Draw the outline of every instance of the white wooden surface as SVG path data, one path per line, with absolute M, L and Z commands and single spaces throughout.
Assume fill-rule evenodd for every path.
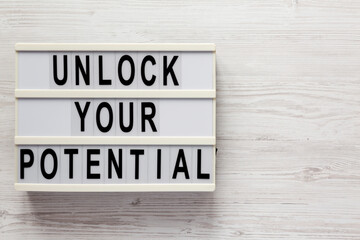
M 0 154 L 0 239 L 146 239 L 192 238 L 201 239 L 360 239 L 360 124 L 360 1 L 350 0 L 311 0 L 207 1 L 80 1 L 75 2 L 38 0 L 34 1 L 0 1 Z M 217 44 L 217 117 L 218 125 L 217 190 L 213 193 L 34 193 L 16 192 L 13 187 L 14 175 L 14 46 L 15 42 L 213 42 Z

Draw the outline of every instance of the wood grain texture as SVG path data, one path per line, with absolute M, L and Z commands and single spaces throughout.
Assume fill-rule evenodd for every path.
M 0 151 L 1 155 L 0 176 L 0 239 L 168 239 L 172 237 L 187 239 L 360 239 L 360 75 L 360 2 L 353 0 L 280 0 L 238 1 L 234 0 L 212 1 L 50 1 L 15 1 L 0 1 Z M 219 150 L 217 160 L 217 190 L 213 193 L 35 193 L 16 192 L 13 187 L 14 173 L 13 161 L 14 153 L 14 46 L 16 42 L 212 42 L 217 44 L 217 146 Z

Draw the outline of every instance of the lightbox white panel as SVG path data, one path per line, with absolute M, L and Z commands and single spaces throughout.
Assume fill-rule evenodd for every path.
M 214 57 L 213 52 L 187 52 L 182 54 L 182 63 L 181 67 L 182 71 L 182 89 L 214 89 L 213 83 L 214 83 L 213 79 L 214 67 Z
M 93 129 L 97 128 L 94 105 L 94 101 L 99 101 L 99 99 L 95 100 L 91 100 L 83 99 L 79 100 L 65 99 L 47 99 L 46 101 L 39 99 L 18 99 L 18 136 L 77 136 L 81 135 L 92 136 L 96 135 Z M 213 103 L 212 99 L 158 99 L 153 102 L 159 106 L 158 110 L 154 118 L 154 122 L 159 133 L 154 134 L 144 134 L 140 129 L 141 122 L 138 115 L 138 119 L 134 119 L 134 124 L 138 125 L 137 129 L 138 133 L 135 135 L 162 136 L 213 136 Z M 81 126 L 81 120 L 75 106 L 77 101 L 81 102 L 80 106 L 83 111 L 87 101 L 91 101 L 85 120 L 84 133 L 80 132 Z M 146 132 L 150 129 L 148 121 L 145 121 Z M 116 109 L 118 109 L 118 103 L 122 100 L 117 99 L 115 102 Z M 150 101 L 147 99 L 139 99 L 138 103 Z M 118 124 L 115 117 L 113 124 Z M 113 99 L 107 99 L 103 101 L 113 101 Z M 119 114 L 115 112 L 114 115 Z
M 160 106 L 161 112 L 167 114 L 161 114 L 160 116 L 161 136 L 213 136 L 213 103 L 212 99 L 165 99 L 160 101 Z M 174 122 L 176 123 L 174 126 Z
M 157 62 L 156 66 L 151 66 L 150 62 L 147 63 L 146 71 L 146 75 L 150 77 L 153 73 L 157 75 L 157 83 L 152 87 L 145 87 L 142 82 L 140 74 L 141 60 L 139 57 L 144 57 L 147 52 L 106 52 L 103 56 L 104 71 L 103 73 L 105 78 L 112 78 L 112 86 L 98 86 L 98 79 L 99 74 L 98 67 L 99 61 L 98 57 L 102 52 L 56 52 L 48 52 L 18 52 L 18 89 L 92 89 L 96 88 L 105 89 L 169 89 L 213 89 L 213 62 L 213 52 L 158 52 L 154 55 Z M 123 54 L 128 54 L 133 58 L 135 66 L 135 76 L 133 84 L 126 86 L 121 85 L 118 79 L 118 61 Z M 68 79 L 69 83 L 62 87 L 51 83 L 53 81 L 52 56 L 55 54 L 59 56 L 58 60 L 59 78 L 63 73 L 63 54 L 68 54 Z M 162 85 L 163 71 L 163 55 L 169 56 L 168 61 L 171 61 L 173 54 L 179 55 L 179 58 L 174 65 L 174 71 L 178 77 L 179 87 L 173 86 L 173 82 L 169 73 L 168 80 L 169 84 L 167 87 Z M 90 86 L 85 86 L 82 76 L 80 71 L 80 86 L 75 86 L 75 56 L 79 55 L 85 69 L 86 55 L 89 55 L 90 65 L 89 73 L 90 75 Z M 130 77 L 130 66 L 128 62 L 124 62 L 123 68 L 124 78 Z M 115 60 L 112 59 L 115 54 Z
M 147 146 L 143 145 L 135 146 L 127 145 L 109 146 L 105 145 L 99 146 L 80 145 L 76 146 L 40 145 L 41 146 L 26 145 L 18 146 L 17 167 L 18 165 L 18 182 L 22 183 L 61 184 L 143 184 L 156 183 L 160 184 L 179 183 L 214 183 L 213 171 L 214 155 L 212 154 L 214 150 L 214 146 L 157 146 L 153 145 Z M 109 149 L 111 149 L 116 165 L 121 168 L 122 176 L 118 176 L 114 167 L 114 163 L 109 156 Z M 203 174 L 208 174 L 209 178 L 200 179 L 198 173 L 200 167 Z M 69 150 L 78 152 L 72 152 L 73 162 L 69 162 Z M 158 150 L 161 150 L 161 160 L 159 166 L 158 155 Z M 33 153 L 33 161 L 29 164 L 29 157 Z M 45 153 L 50 149 L 55 155 Z M 201 151 L 201 158 L 194 152 Z M 43 154 L 45 157 L 43 162 L 40 161 Z M 70 165 L 72 164 L 72 174 L 70 174 Z M 23 151 L 23 160 L 21 160 L 21 151 Z M 56 160 L 57 168 L 53 168 Z M 158 168 L 162 169 L 158 176 Z M 110 165 L 111 175 L 109 175 L 109 167 Z M 138 163 L 136 160 L 136 155 L 138 155 Z M 198 160 L 202 160 L 200 166 Z M 53 173 L 50 178 L 48 174 Z
M 45 52 L 22 52 L 18 54 L 18 89 L 50 89 L 50 83 L 49 79 L 50 75 L 50 54 Z
M 48 99 L 44 100 L 36 99 L 18 99 L 18 136 L 71 136 L 71 107 L 70 100 L 64 99 Z

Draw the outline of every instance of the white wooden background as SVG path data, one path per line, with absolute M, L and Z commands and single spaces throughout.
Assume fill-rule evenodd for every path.
M 360 0 L 285 0 L 159 1 L 72 1 L 6 1 L 0 0 L 0 155 L 0 239 L 146 239 L 193 238 L 200 239 L 360 239 Z M 14 173 L 14 46 L 16 42 L 211 42 L 217 44 L 217 145 L 218 149 L 217 170 L 217 190 L 213 193 L 38 193 L 16 192 L 13 187 Z

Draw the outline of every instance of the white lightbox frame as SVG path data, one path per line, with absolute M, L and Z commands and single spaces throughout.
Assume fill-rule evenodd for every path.
M 215 44 L 201 43 L 189 44 L 191 43 L 181 44 L 176 43 L 168 44 L 146 44 L 138 43 L 134 44 L 118 43 L 113 44 L 71 43 L 63 43 L 59 44 L 47 43 L 19 43 L 15 45 L 16 57 L 15 79 L 16 77 L 15 92 L 15 183 L 15 189 L 22 191 L 48 191 L 71 192 L 180 192 L 207 192 L 215 190 L 216 168 L 216 51 Z M 171 183 L 151 184 L 58 184 L 18 183 L 18 145 L 61 145 L 63 144 L 70 145 L 115 145 L 128 144 L 135 145 L 209 145 L 213 146 L 213 182 L 205 184 L 182 183 L 176 184 Z M 139 98 L 201 98 L 212 99 L 213 103 L 213 135 L 210 137 L 185 137 L 133 136 L 129 137 L 119 136 L 106 137 L 100 136 L 69 137 L 45 136 L 18 136 L 18 99 L 26 98 Z M 212 52 L 213 56 L 213 90 L 148 90 L 140 89 L 136 90 L 110 89 L 83 90 L 75 89 L 18 89 L 18 52 L 56 52 L 58 51 L 103 51 L 168 51 L 191 52 Z

